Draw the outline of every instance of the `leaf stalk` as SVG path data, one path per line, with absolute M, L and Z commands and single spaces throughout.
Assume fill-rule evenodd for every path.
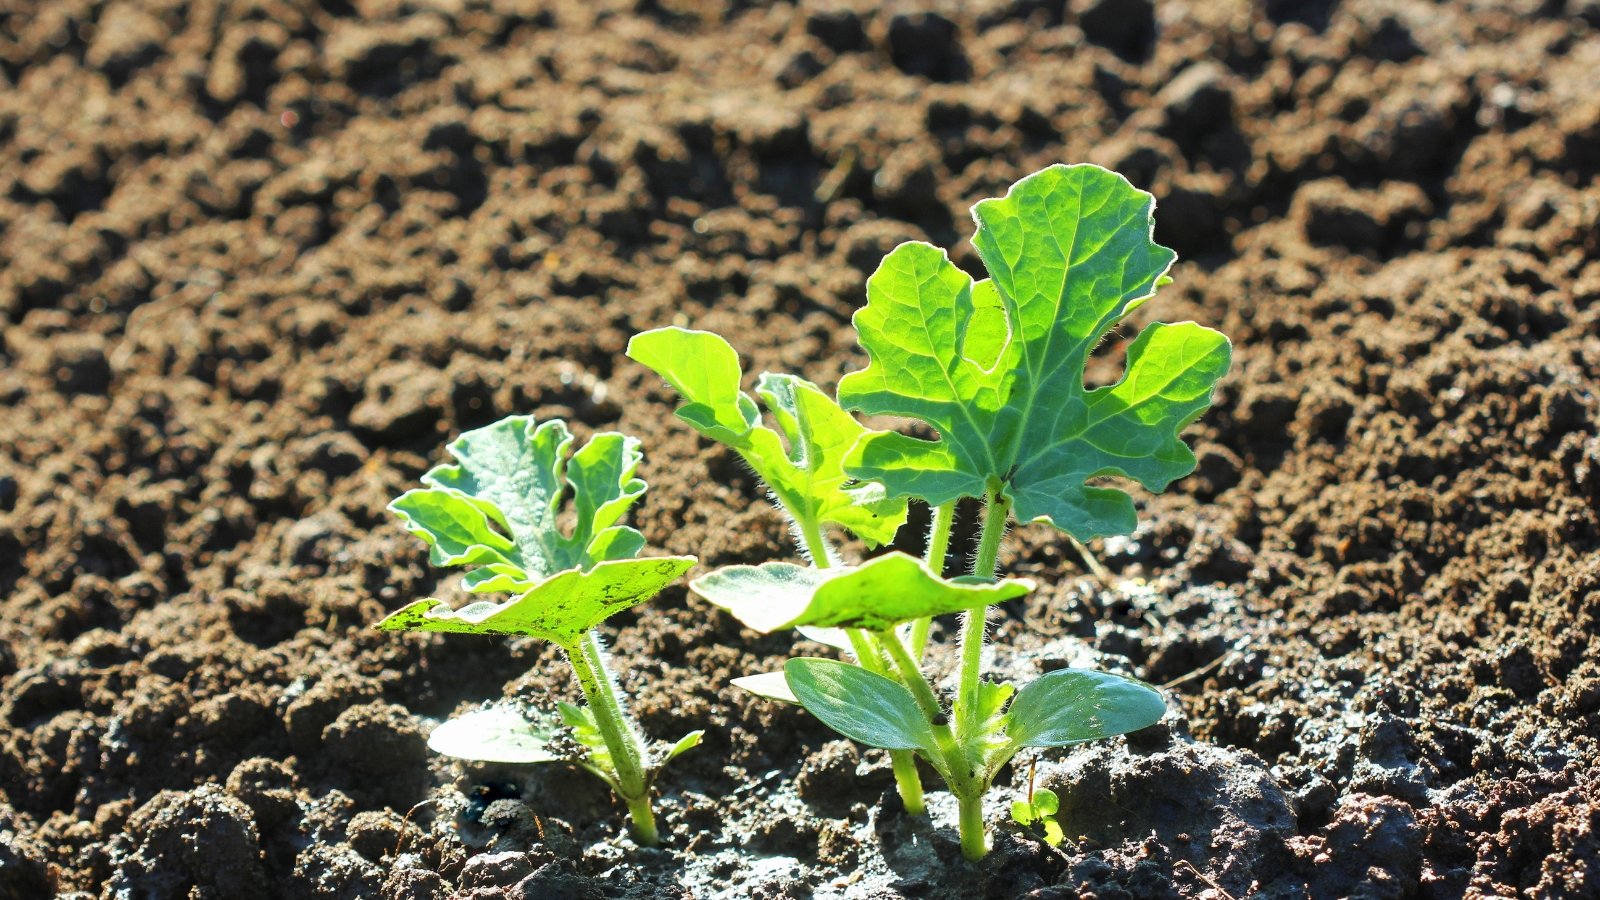
M 965 740 L 976 734 L 980 724 L 978 720 L 981 658 L 986 632 L 988 606 L 970 611 L 963 622 L 961 642 L 961 658 L 955 711 L 958 735 Z M 978 550 L 971 574 L 991 581 L 994 576 L 1000 548 L 1010 510 L 1010 503 L 996 486 L 986 491 L 984 516 Z
M 947 558 L 949 541 L 956 509 L 957 501 L 951 501 L 934 507 L 934 515 L 927 544 L 926 560 L 930 569 L 937 575 L 942 575 Z M 910 637 L 910 648 L 912 656 L 919 661 L 924 658 L 932 617 L 922 617 L 913 622 Z
M 913 750 L 891 750 L 890 755 L 898 792 L 906 812 L 912 815 L 923 815 L 926 811 L 926 802 Z M 795 524 L 801 539 L 802 548 L 810 557 L 815 568 L 826 569 L 832 566 L 831 552 L 819 522 L 813 519 L 802 519 L 785 507 Z M 846 629 L 847 636 L 860 665 L 870 671 L 880 674 L 886 674 L 880 649 L 868 634 L 860 629 Z M 883 643 L 904 650 L 898 638 L 891 633 Z

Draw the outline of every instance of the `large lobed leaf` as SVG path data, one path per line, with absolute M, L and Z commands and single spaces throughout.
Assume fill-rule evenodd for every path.
M 389 505 L 408 530 L 429 544 L 431 562 L 439 566 L 468 565 L 482 566 L 467 576 L 468 590 L 518 592 L 529 590 L 541 579 L 568 569 L 587 569 L 600 562 L 634 557 L 644 544 L 639 531 L 616 524 L 647 487 L 634 474 L 642 457 L 637 439 L 613 432 L 597 434 L 567 460 L 573 438 L 563 421 L 552 420 L 539 424 L 530 416 L 514 416 L 463 434 L 447 448 L 459 463 L 435 467 L 423 476 L 424 488 L 408 491 Z M 569 496 L 574 522 L 569 532 L 557 525 L 564 494 Z
M 764 373 L 756 388 L 779 429 L 764 426 L 756 402 L 741 389 L 742 372 L 736 351 L 721 337 L 708 332 L 669 327 L 639 333 L 628 343 L 627 356 L 657 372 L 687 400 L 676 414 L 704 435 L 737 451 L 764 481 L 779 501 L 797 520 L 840 525 L 874 545 L 890 542 L 906 516 L 906 500 L 887 498 L 880 484 L 858 483 L 844 472 L 844 456 L 867 430 L 817 386 L 794 375 Z
M 1035 587 L 1028 579 L 1007 579 L 998 583 L 975 579 L 946 580 L 932 572 L 924 561 L 897 551 L 873 558 L 859 566 L 816 569 L 781 562 L 726 567 L 691 581 L 691 588 L 717 606 L 727 610 L 749 628 L 765 633 L 804 626 L 850 628 L 883 631 L 916 619 L 981 608 L 1024 595 Z
M 382 630 L 410 630 L 456 633 L 531 635 L 571 648 L 584 634 L 619 611 L 648 600 L 694 565 L 694 557 L 656 557 L 600 562 L 589 570 L 569 569 L 541 581 L 531 589 L 504 603 L 478 602 L 454 611 L 435 598 L 420 600 L 396 611 L 377 625 Z
M 1162 285 L 1176 254 L 1152 241 L 1154 199 L 1115 173 L 1093 165 L 1057 166 L 1022 179 L 1002 198 L 982 201 L 973 209 L 978 228 L 973 241 L 992 279 L 974 283 L 943 251 L 923 243 L 905 243 L 889 254 L 868 282 L 868 302 L 853 319 L 870 365 L 843 378 L 838 397 L 848 408 L 920 419 L 938 431 L 938 440 L 924 441 L 896 433 L 872 433 L 857 444 L 845 461 L 848 474 L 882 483 L 891 497 L 917 497 L 937 505 L 999 486 L 1012 501 L 1018 521 L 1047 521 L 1081 540 L 1134 530 L 1132 499 L 1122 491 L 1087 484 L 1098 476 L 1125 475 L 1156 491 L 1194 470 L 1195 458 L 1178 434 L 1209 406 L 1213 386 L 1228 369 L 1231 349 L 1224 335 L 1193 323 L 1149 326 L 1130 345 L 1125 376 L 1116 384 L 1088 391 L 1083 381 L 1087 357 L 1114 325 Z

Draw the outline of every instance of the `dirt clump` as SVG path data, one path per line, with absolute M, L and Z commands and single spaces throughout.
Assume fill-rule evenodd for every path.
M 1600 23 L 1591 4 L 985 0 L 974 5 L 378 2 L 42 3 L 5 16 L 0 39 L 0 896 L 565 897 L 1218 896 L 1583 896 L 1600 883 L 1600 668 L 1600 191 Z M 727 679 L 779 667 L 792 642 L 750 634 L 675 586 L 607 633 L 646 731 L 707 736 L 660 780 L 663 848 L 642 850 L 621 834 L 622 809 L 577 769 L 458 765 L 425 752 L 432 723 L 492 698 L 548 705 L 577 697 L 554 649 L 529 640 L 378 634 L 371 625 L 407 600 L 461 595 L 384 510 L 461 432 L 515 412 L 568 419 L 580 438 L 615 427 L 642 438 L 651 490 L 632 519 L 660 552 L 697 554 L 705 567 L 792 557 L 790 536 L 748 470 L 672 418 L 673 393 L 621 352 L 637 330 L 676 323 L 728 334 L 750 371 L 798 371 L 825 387 L 864 362 L 849 321 L 881 256 L 901 240 L 932 240 L 975 273 L 968 207 L 1047 164 L 1080 160 L 1112 165 L 1158 198 L 1156 237 L 1181 253 L 1174 282 L 1134 318 L 1208 323 L 1234 339 L 1235 368 L 1192 433 L 1198 473 L 1141 502 L 1139 531 L 1094 545 L 1111 578 L 1084 579 L 1074 548 L 1042 525 L 1014 530 L 1003 563 L 1042 587 L 997 615 L 995 670 L 1018 680 L 1066 665 L 1092 665 L 1166 684 L 1173 714 L 1150 734 L 1036 757 L 1079 825 L 1059 849 L 1007 822 L 1026 772 L 1004 774 L 992 798 L 997 850 L 982 869 L 960 863 L 946 796 L 930 778 L 933 824 L 902 815 L 883 753 L 853 749 L 799 709 L 752 700 Z M 1090 363 L 1091 382 L 1116 379 L 1130 331 L 1118 331 Z

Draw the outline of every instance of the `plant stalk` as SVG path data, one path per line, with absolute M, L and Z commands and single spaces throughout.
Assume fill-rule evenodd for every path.
M 961 658 L 955 712 L 958 737 L 964 742 L 977 732 L 980 724 L 978 720 L 981 656 L 985 637 L 988 607 L 969 611 L 964 621 L 961 642 Z M 993 581 L 1002 539 L 1009 514 L 1009 503 L 997 488 L 990 487 L 985 496 L 985 510 L 979 546 L 971 574 Z
M 935 575 L 942 576 L 948 552 L 948 547 L 957 501 L 952 501 L 935 507 L 927 545 L 926 562 Z M 910 638 L 910 653 L 918 662 L 924 658 L 929 630 L 933 617 L 922 617 L 913 622 Z
M 642 742 L 630 723 L 614 680 L 606 667 L 598 633 L 592 630 L 582 637 L 577 646 L 565 649 L 610 756 L 615 771 L 618 794 L 628 807 L 635 840 L 643 846 L 654 846 L 660 841 L 649 797 L 649 781 L 647 776 Z
M 912 815 L 923 815 L 926 811 L 925 795 L 916 766 L 914 750 L 890 750 L 890 755 L 898 792 L 906 812 Z M 815 568 L 826 569 L 833 565 L 820 522 L 803 520 L 791 515 L 798 528 L 803 548 L 810 557 Z M 868 670 L 878 674 L 885 674 L 882 659 L 870 636 L 860 629 L 845 629 L 859 664 Z M 889 642 L 899 647 L 900 640 L 891 634 Z
M 959 827 L 962 851 L 965 858 L 974 862 L 981 860 L 988 852 L 988 843 L 983 816 L 982 798 L 984 794 L 980 791 L 971 795 L 964 794 L 958 795 Z
M 819 521 L 795 519 L 800 535 L 802 547 L 810 558 L 813 566 L 818 569 L 827 569 L 832 567 L 831 551 Z
M 881 634 L 879 643 L 886 648 L 890 657 L 900 674 L 900 681 L 910 689 L 921 710 L 931 721 L 936 719 L 942 711 L 938 697 L 906 647 L 891 634 Z

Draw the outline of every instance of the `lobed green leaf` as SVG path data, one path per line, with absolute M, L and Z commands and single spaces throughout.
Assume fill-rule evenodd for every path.
M 932 572 L 923 560 L 893 551 L 870 560 L 859 566 L 816 569 L 780 562 L 726 567 L 692 581 L 691 589 L 714 604 L 730 612 L 746 626 L 763 633 L 799 627 L 861 628 L 871 631 L 884 631 L 917 619 L 980 608 L 1024 595 L 1035 587 L 1028 579 L 1008 579 L 998 582 L 962 578 L 947 580 Z
M 1133 502 L 1125 492 L 1090 484 L 1107 475 L 1131 477 L 1155 492 L 1194 469 L 1194 455 L 1177 435 L 1209 406 L 1212 389 L 1229 367 L 1231 348 L 1224 335 L 1193 323 L 1149 326 L 1129 347 L 1125 376 L 1116 384 L 1091 390 L 1083 383 L 1089 354 L 1120 320 L 1163 285 L 1176 254 L 1151 240 L 1154 199 L 1115 173 L 1093 165 L 1057 166 L 1022 179 L 1002 198 L 981 201 L 973 210 L 978 227 L 973 242 L 992 278 L 975 283 L 937 248 L 923 243 L 905 243 L 889 254 L 868 282 L 868 302 L 853 319 L 870 364 L 840 381 L 839 400 L 849 408 L 922 420 L 937 430 L 938 440 L 926 441 L 891 432 L 868 434 L 845 459 L 848 474 L 883 484 L 891 497 L 917 497 L 935 505 L 1000 489 L 1012 500 L 1018 521 L 1046 521 L 1082 540 L 1134 530 Z
M 736 351 L 721 337 L 708 332 L 669 327 L 639 333 L 629 343 L 626 355 L 655 371 L 686 399 L 676 414 L 705 436 L 735 449 L 764 481 L 780 503 L 798 521 L 840 525 L 874 545 L 890 542 L 907 515 L 905 498 L 888 498 L 881 485 L 858 482 L 843 471 L 844 457 L 867 430 L 816 385 L 792 375 L 765 373 L 759 377 L 757 390 L 778 428 L 763 426 L 756 402 L 741 389 L 742 372 Z
M 563 421 L 552 420 L 539 424 L 530 416 L 514 416 L 463 434 L 447 448 L 458 463 L 438 466 L 422 476 L 425 488 L 409 491 L 389 505 L 409 531 L 430 545 L 430 560 L 437 565 L 480 565 L 486 568 L 468 574 L 467 588 L 474 591 L 526 591 L 541 579 L 568 569 L 588 569 L 598 562 L 634 557 L 644 544 L 637 530 L 616 524 L 647 487 L 634 474 L 642 458 L 637 439 L 613 432 L 599 433 L 567 460 L 573 438 Z M 569 496 L 573 516 L 570 532 L 557 525 L 564 497 Z
M 532 589 L 504 603 L 477 602 L 453 611 L 435 599 L 420 600 L 400 609 L 379 623 L 380 630 L 415 630 L 456 633 L 532 635 L 572 648 L 583 634 L 616 613 L 649 599 L 694 565 L 694 557 L 661 557 L 601 562 L 587 571 L 572 568 L 539 582 Z

